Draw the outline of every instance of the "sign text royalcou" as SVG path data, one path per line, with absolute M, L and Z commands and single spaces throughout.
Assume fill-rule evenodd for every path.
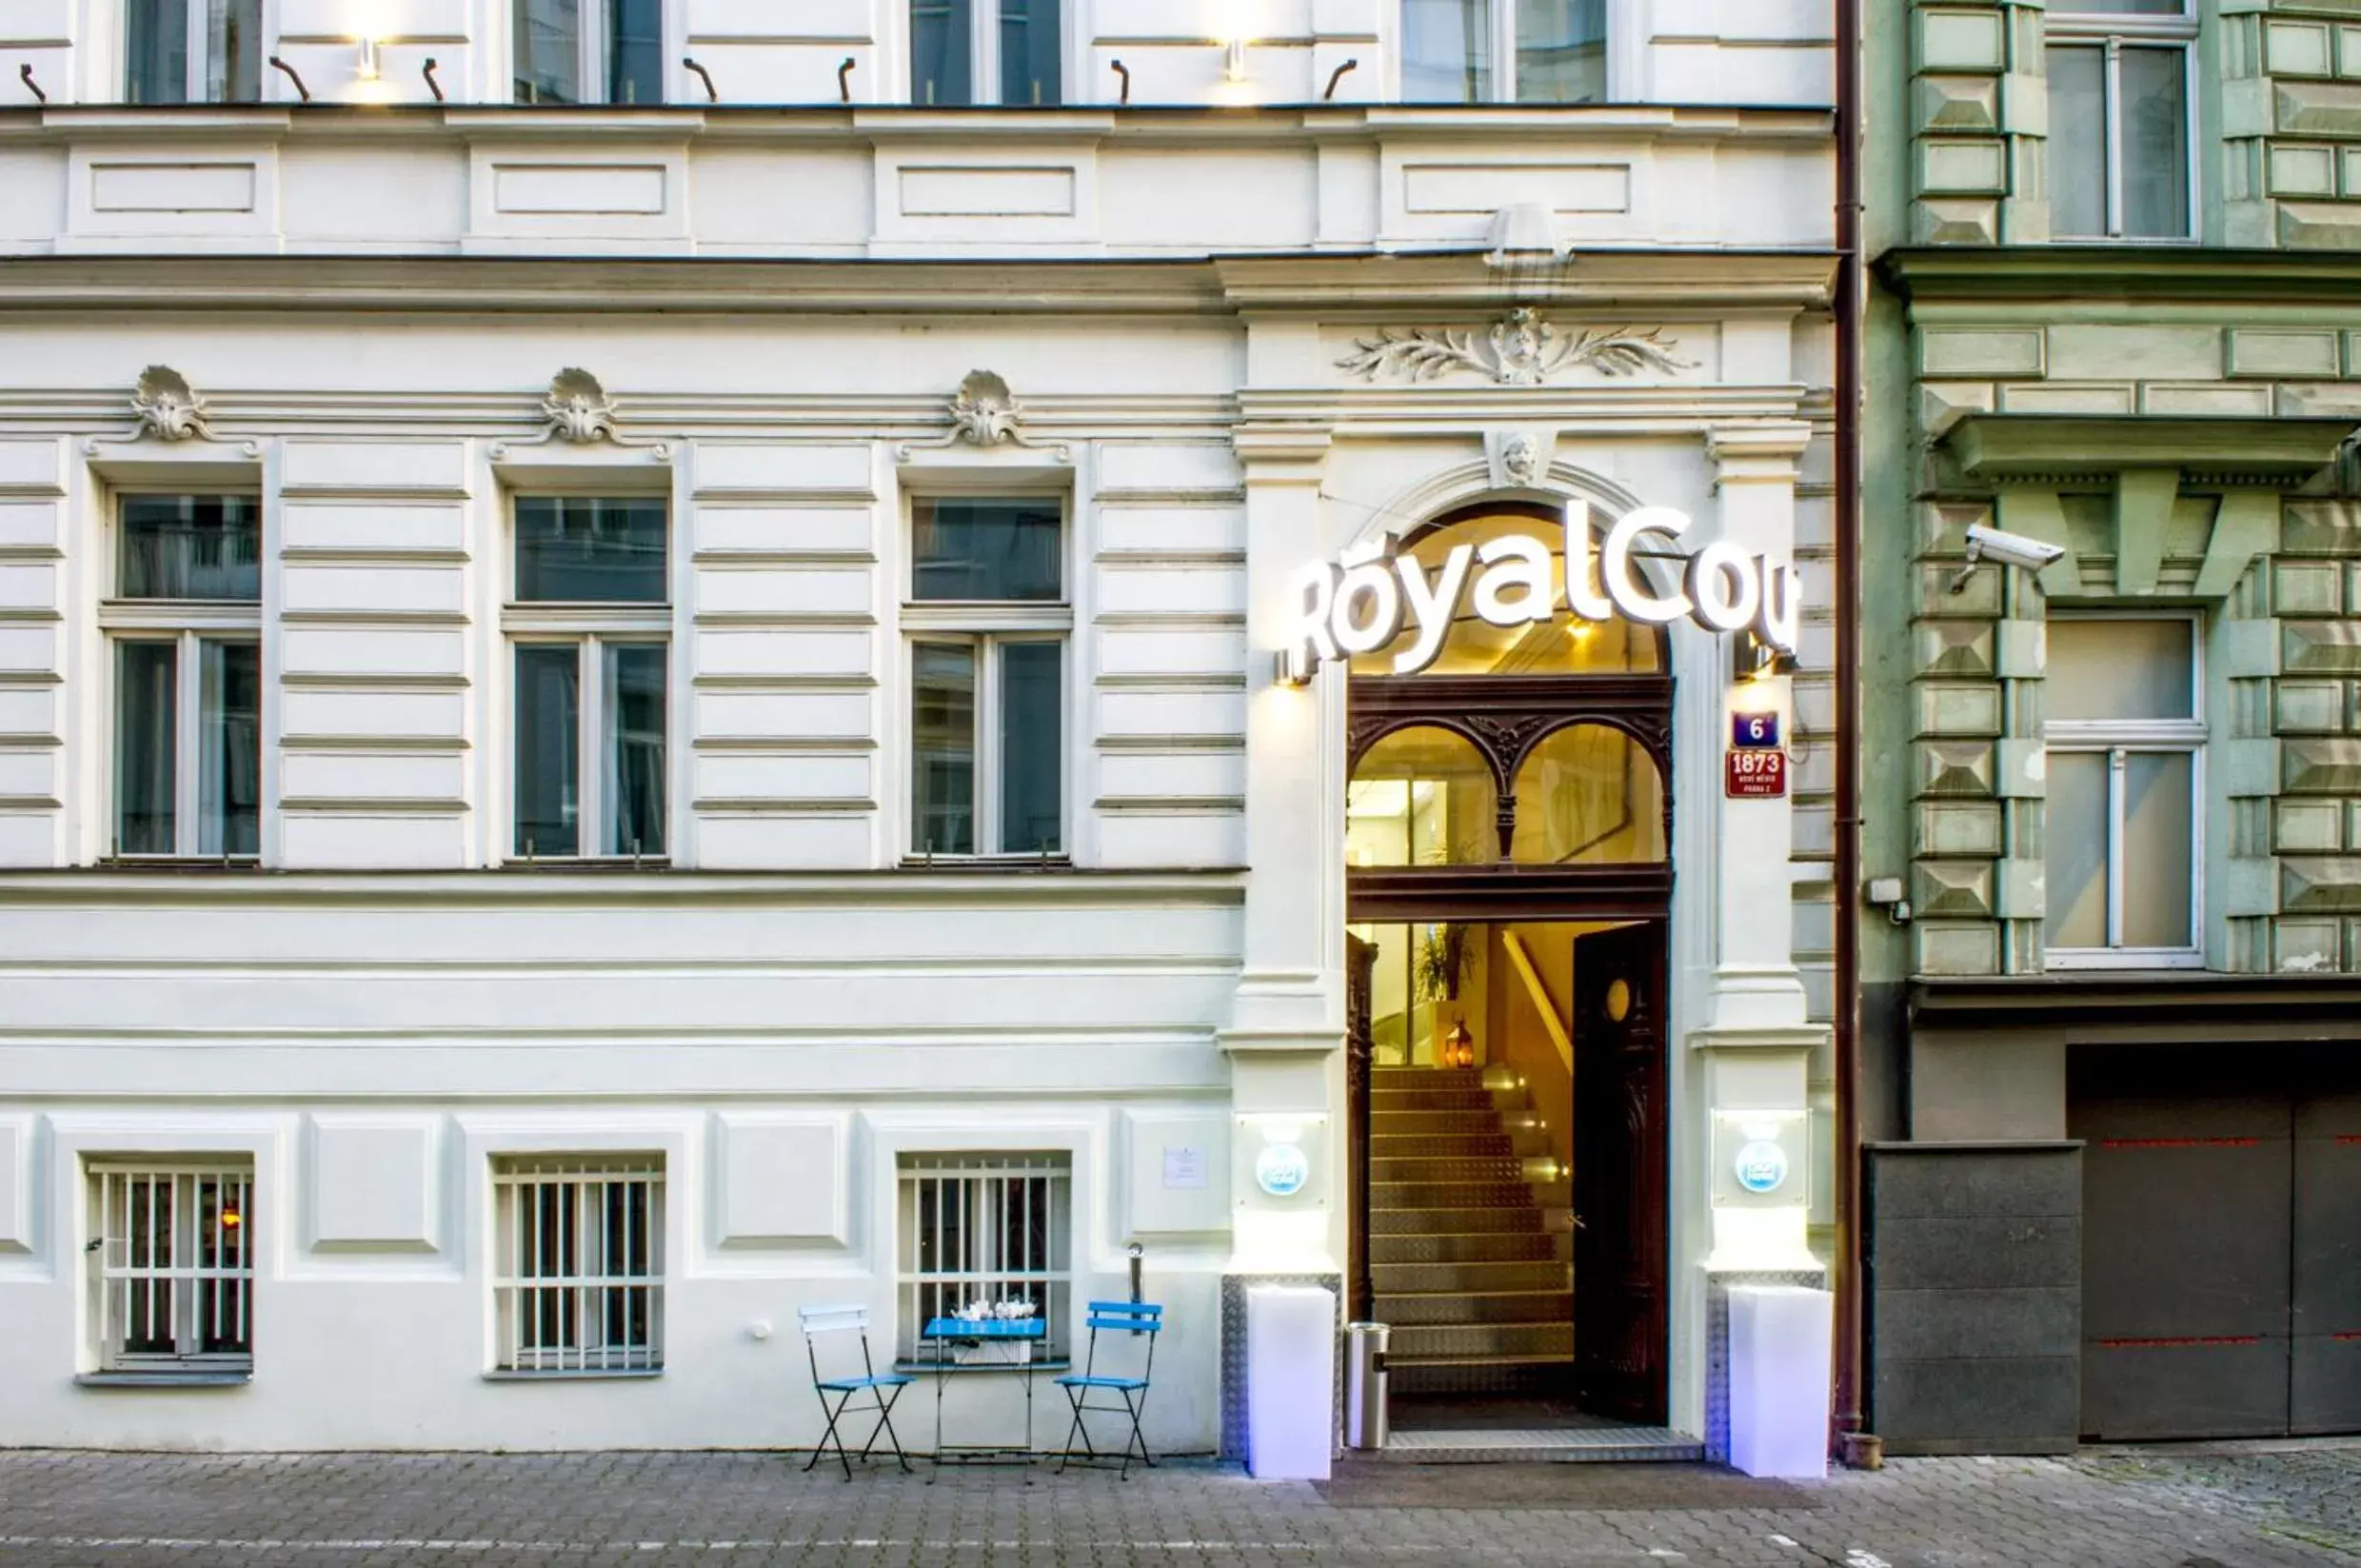
M 1411 626 L 1416 634 L 1392 659 L 1392 674 L 1416 674 L 1435 663 L 1464 600 L 1482 621 L 1501 628 L 1553 622 L 1560 607 L 1553 583 L 1553 557 L 1560 552 L 1533 535 L 1512 534 L 1451 547 L 1432 573 L 1390 534 L 1305 568 L 1298 580 L 1300 616 L 1283 665 L 1290 679 L 1307 680 L 1319 664 L 1371 653 L 1391 645 Z M 1634 558 L 1642 536 L 1653 534 L 1676 543 L 1694 526 L 1689 515 L 1670 507 L 1638 507 L 1616 521 L 1597 546 L 1596 579 L 1589 506 L 1569 502 L 1561 524 L 1566 609 L 1585 621 L 1605 622 L 1620 618 L 1658 625 L 1685 617 L 1713 632 L 1753 631 L 1763 643 L 1786 654 L 1796 650 L 1799 633 L 1801 586 L 1794 565 L 1751 553 L 1732 540 L 1715 541 L 1688 555 L 1679 586 L 1660 594 L 1642 577 Z

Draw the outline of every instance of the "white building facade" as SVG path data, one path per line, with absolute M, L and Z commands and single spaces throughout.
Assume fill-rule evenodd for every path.
M 0 1443 L 223 1448 L 788 1446 L 818 1437 L 798 1308 L 864 1302 L 879 1360 L 919 1355 L 922 1320 L 974 1298 L 1028 1300 L 1078 1361 L 1083 1301 L 1142 1295 L 1168 1307 L 1146 1428 L 1159 1452 L 1235 1449 L 1239 1293 L 1261 1279 L 1437 1297 L 1370 1242 L 1449 1172 L 1368 1165 L 1371 1098 L 1358 1070 L 1478 1068 L 1488 1108 L 1535 1082 L 1516 1155 L 1545 1229 L 1615 1208 L 1630 1297 L 1603 1254 L 1472 1358 L 1593 1360 L 1606 1404 L 1712 1440 L 1719 1284 L 1818 1275 L 1827 1253 L 1827 583 L 1832 152 L 1827 7 L 1735 0 L 663 1 L 574 7 L 472 0 L 47 0 L 0 19 Z M 1638 1140 L 1605 1165 L 1509 1040 L 1523 1025 L 1411 979 L 1385 1024 L 1386 962 L 1457 927 L 1478 932 L 1468 986 L 1520 984 L 1577 1090 L 1590 990 L 1639 1062 Z M 1321 658 L 1305 596 L 1339 580 L 1346 638 L 1400 648 L 1451 575 L 1432 669 Z M 1521 539 L 1597 564 L 1521 603 L 1486 577 Z M 1563 699 L 1597 720 L 1593 750 L 1528 786 Z M 1419 726 L 1483 752 L 1491 783 L 1384 748 Z M 1772 720 L 1783 793 L 1740 784 L 1739 728 Z M 1005 1422 L 1004 1379 L 954 1384 L 953 1421 Z M 1614 982 L 1568 943 L 1610 931 L 1644 962 Z M 1420 810 L 1445 797 L 1494 812 L 1498 844 Z M 1353 586 L 1392 534 L 1404 559 L 1379 591 Z

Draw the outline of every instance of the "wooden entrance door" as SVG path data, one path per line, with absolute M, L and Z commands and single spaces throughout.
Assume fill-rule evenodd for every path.
M 1668 1278 L 1665 1023 L 1666 928 L 1659 923 L 1646 922 L 1581 936 L 1575 943 L 1575 1380 L 1577 1400 L 1590 1412 L 1650 1426 L 1667 1419 Z

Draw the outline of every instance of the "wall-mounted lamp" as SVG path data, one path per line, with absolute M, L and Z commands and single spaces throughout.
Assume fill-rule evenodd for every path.
M 1866 883 L 1865 900 L 1871 906 L 1884 909 L 1891 923 L 1898 927 L 1907 925 L 1913 918 L 1912 906 L 1904 896 L 1904 883 L 1901 878 L 1873 878 Z
M 1248 79 L 1246 42 L 1242 37 L 1230 39 L 1226 47 L 1224 80 L 1230 84 L 1244 84 Z
M 356 74 L 359 79 L 365 81 L 377 81 L 381 75 L 378 41 L 370 36 L 357 40 L 359 58 Z
M 1297 688 L 1309 687 L 1313 677 L 1313 669 L 1300 649 L 1280 651 L 1274 657 L 1274 681 L 1279 685 Z
M 1795 672 L 1797 666 L 1796 656 L 1761 638 L 1753 628 L 1736 632 L 1732 637 L 1733 656 L 1732 679 L 1738 684 Z

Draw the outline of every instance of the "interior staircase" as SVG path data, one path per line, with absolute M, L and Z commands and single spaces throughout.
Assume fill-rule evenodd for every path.
M 1570 1175 L 1557 1168 L 1527 1091 L 1503 1068 L 1380 1067 L 1371 1077 L 1370 1244 L 1375 1320 L 1394 1326 L 1387 1356 L 1393 1394 L 1561 1395 L 1567 1392 L 1573 1352 Z

